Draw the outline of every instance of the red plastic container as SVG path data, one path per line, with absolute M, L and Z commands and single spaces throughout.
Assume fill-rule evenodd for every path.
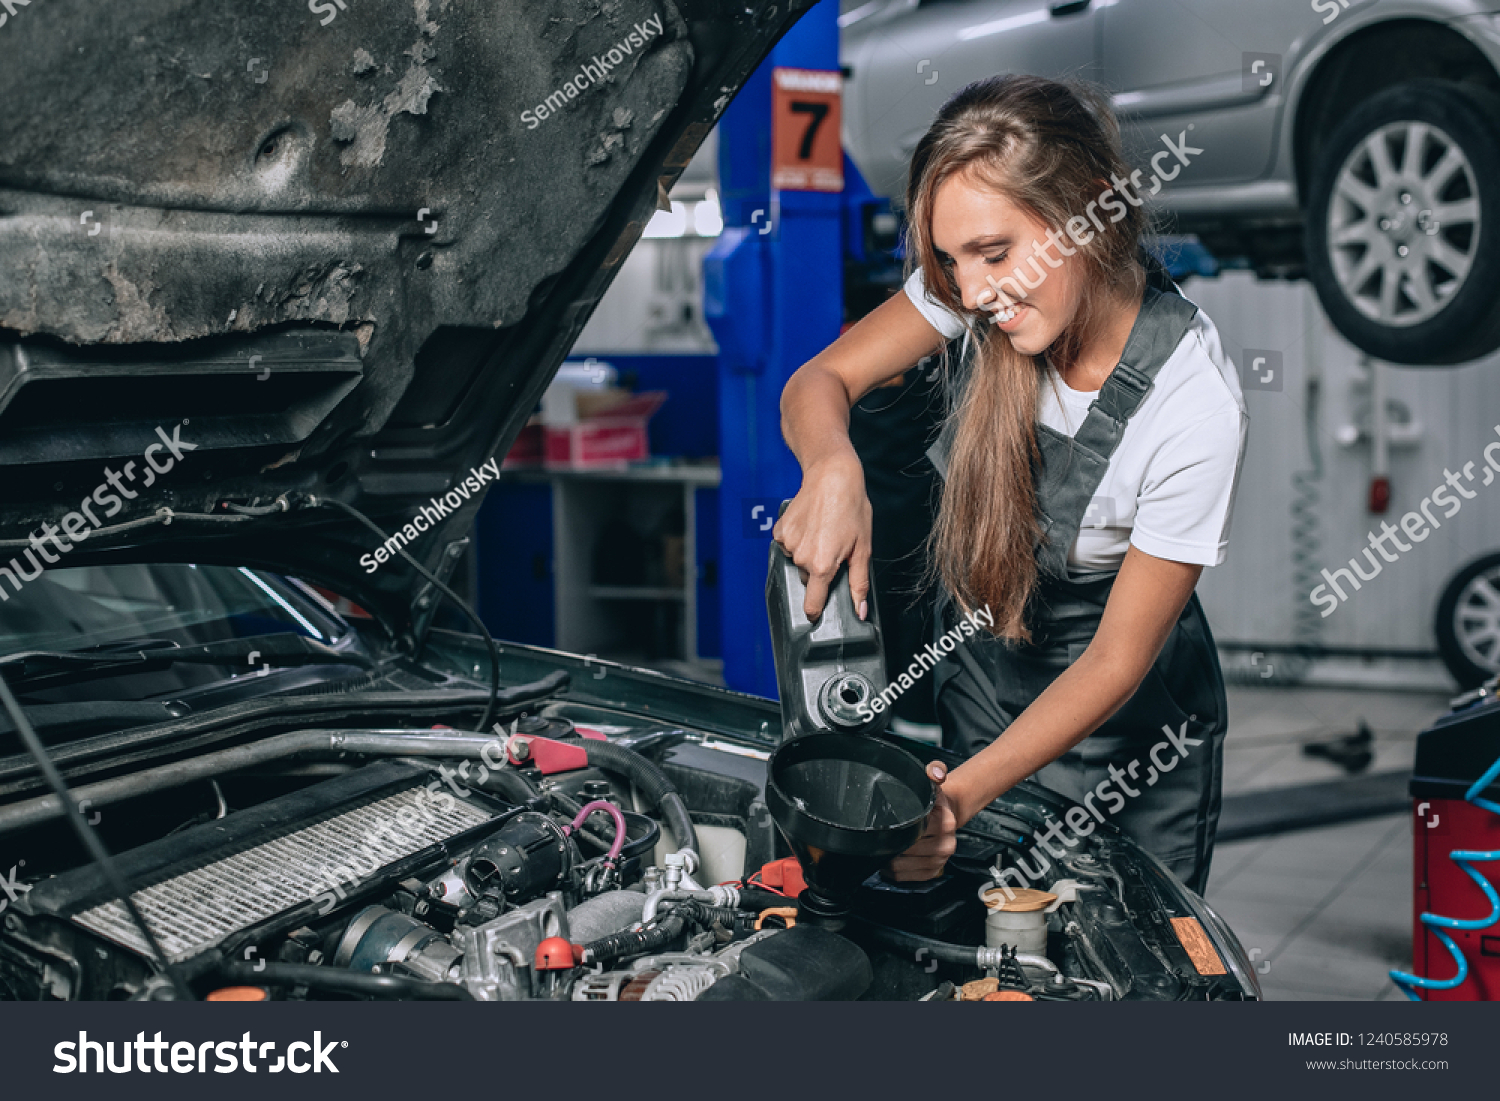
M 1413 962 L 1415 974 L 1437 979 L 1451 978 L 1457 969 L 1451 954 L 1419 917 L 1424 911 L 1471 921 L 1486 916 L 1492 907 L 1480 888 L 1449 854 L 1455 850 L 1500 851 L 1500 816 L 1461 800 L 1437 799 L 1417 802 L 1413 806 L 1414 864 Z M 1465 954 L 1470 970 L 1465 982 L 1450 990 L 1424 990 L 1419 993 L 1428 1001 L 1500 1001 L 1500 924 L 1477 930 L 1443 929 Z M 1482 862 L 1472 865 L 1493 883 L 1500 880 L 1500 862 Z
M 1452 989 L 1417 988 L 1419 998 L 1432 1001 L 1500 1001 L 1500 919 L 1485 892 L 1452 856 L 1453 851 L 1500 852 L 1500 814 L 1468 801 L 1469 790 L 1484 777 L 1491 777 L 1486 788 L 1476 796 L 1490 803 L 1500 802 L 1500 782 L 1490 774 L 1500 756 L 1500 698 L 1493 683 L 1453 701 L 1455 706 L 1419 736 L 1412 784 L 1414 849 L 1413 878 L 1413 974 L 1433 981 L 1451 980 L 1460 967 L 1431 927 L 1420 920 L 1423 912 L 1484 925 L 1476 929 L 1443 928 L 1468 963 L 1466 980 Z M 1500 883 L 1500 861 L 1472 861 L 1470 866 L 1492 886 Z

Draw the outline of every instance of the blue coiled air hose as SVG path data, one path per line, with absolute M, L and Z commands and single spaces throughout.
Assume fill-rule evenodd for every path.
M 1410 1000 L 1420 1001 L 1417 990 L 1446 990 L 1456 988 L 1467 979 L 1469 972 L 1468 962 L 1462 951 L 1444 929 L 1479 930 L 1494 926 L 1500 919 L 1500 896 L 1493 885 L 1472 864 L 1500 860 L 1500 851 L 1453 850 L 1449 855 L 1481 889 L 1490 902 L 1491 912 L 1484 918 L 1468 920 L 1427 913 L 1420 915 L 1421 924 L 1428 926 L 1447 949 L 1457 965 L 1457 975 L 1445 980 L 1427 978 L 1392 969 L 1388 974 Z M 1479 796 L 1500 774 L 1500 759 L 1497 759 L 1489 768 L 1465 793 L 1465 801 L 1496 814 L 1500 814 L 1500 804 Z

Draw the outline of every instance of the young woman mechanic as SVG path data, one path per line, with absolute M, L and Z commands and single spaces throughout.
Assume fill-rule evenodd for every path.
M 1119 826 L 1197 891 L 1205 887 L 1219 810 L 1226 703 L 1216 651 L 1194 588 L 1203 566 L 1222 562 L 1247 424 L 1238 382 L 1213 324 L 1140 248 L 1151 182 L 1125 164 L 1109 103 L 1090 88 L 1008 75 L 972 84 L 947 103 L 914 153 L 908 187 L 908 248 L 916 266 L 905 288 L 797 371 L 782 393 L 783 430 L 804 472 L 801 490 L 773 529 L 774 537 L 808 575 L 806 613 L 819 615 L 835 570 L 847 559 L 854 600 L 866 615 L 871 511 L 847 429 L 849 410 L 864 394 L 963 336 L 962 355 L 947 359 L 949 415 L 930 456 L 945 481 L 931 545 L 939 637 L 967 616 L 976 629 L 932 673 L 945 740 L 969 758 L 951 771 L 928 766 L 941 791 L 922 838 L 890 868 L 897 880 L 933 879 L 955 850 L 955 831 L 998 796 L 1029 775 Z

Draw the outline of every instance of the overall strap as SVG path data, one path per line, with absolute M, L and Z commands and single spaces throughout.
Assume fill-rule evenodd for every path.
M 1120 361 L 1105 382 L 1073 440 L 1077 446 L 1088 448 L 1106 459 L 1113 454 L 1128 422 L 1152 388 L 1156 376 L 1185 336 L 1198 308 L 1176 293 L 1162 293 L 1148 286 L 1137 318 Z
M 1038 424 L 1040 467 L 1036 473 L 1037 504 L 1042 538 L 1036 550 L 1041 571 L 1055 578 L 1067 578 L 1067 556 L 1081 529 L 1129 421 L 1154 385 L 1155 377 L 1187 334 L 1198 308 L 1173 291 L 1163 292 L 1148 283 L 1140 309 L 1120 361 L 1101 388 L 1078 431 L 1070 437 Z

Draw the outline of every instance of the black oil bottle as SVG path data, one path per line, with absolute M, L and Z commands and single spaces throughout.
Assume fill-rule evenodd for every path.
M 805 587 L 797 567 L 774 540 L 771 544 L 766 597 L 783 724 L 783 741 L 813 733 L 879 733 L 888 726 L 891 712 L 887 701 L 879 698 L 887 687 L 884 652 L 872 590 L 868 620 L 859 619 L 849 584 L 847 562 L 833 579 L 826 605 L 817 621 L 809 621 L 804 612 Z

